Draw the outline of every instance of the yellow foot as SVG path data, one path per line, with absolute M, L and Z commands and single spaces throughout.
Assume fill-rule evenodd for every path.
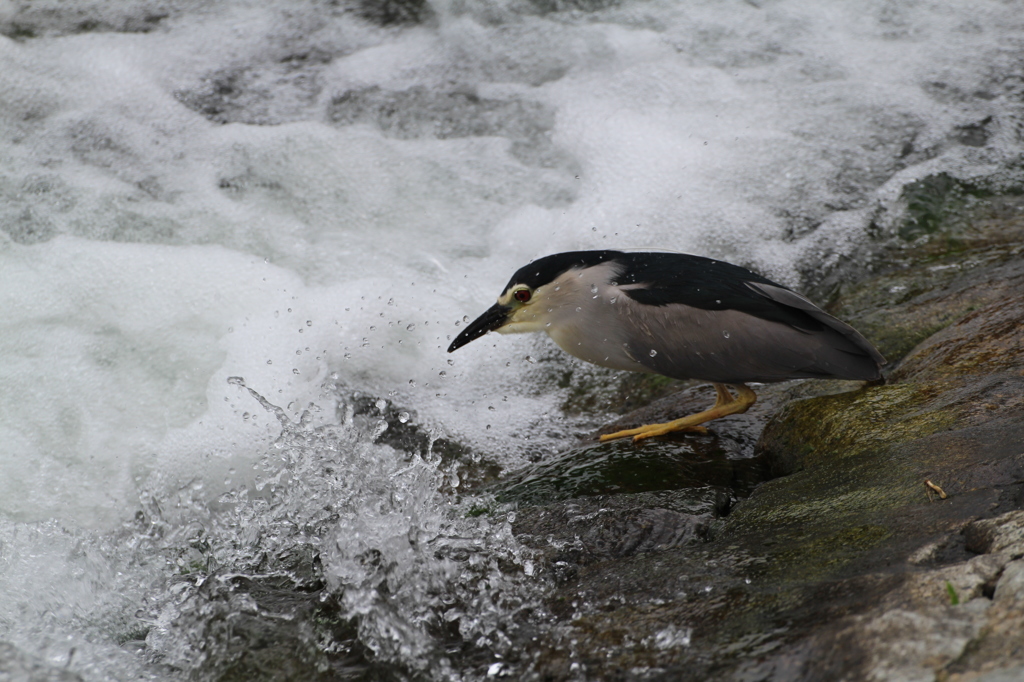
M 621 438 L 632 437 L 634 442 L 675 432 L 690 432 L 707 433 L 706 428 L 700 425 L 712 420 L 726 416 L 745 412 L 756 400 L 756 396 L 750 388 L 743 384 L 729 384 L 737 393 L 735 397 L 729 392 L 726 385 L 715 383 L 717 398 L 715 406 L 706 411 L 666 423 L 647 425 L 600 436 L 600 442 L 605 442 Z
M 629 437 L 633 437 L 634 442 L 655 436 L 673 432 L 692 432 L 706 435 L 708 432 L 707 428 L 700 426 L 693 426 L 661 431 L 661 427 L 668 427 L 671 423 L 649 425 L 602 435 L 598 438 L 600 442 L 607 442 L 613 440 Z

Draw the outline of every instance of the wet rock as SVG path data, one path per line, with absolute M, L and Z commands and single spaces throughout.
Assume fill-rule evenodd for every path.
M 1024 376 L 1024 300 L 1020 297 L 1024 289 L 1024 278 L 1014 292 L 964 316 L 960 320 L 930 337 L 919 345 L 907 359 L 892 373 L 891 380 L 905 382 L 926 379 L 940 379 L 959 375 L 1006 374 Z
M 716 436 L 705 436 L 686 441 L 657 443 L 645 448 L 635 448 L 631 442 L 614 442 L 601 446 L 590 445 L 569 451 L 549 460 L 517 471 L 492 489 L 500 501 L 515 501 L 522 505 L 532 505 L 593 495 L 628 494 L 664 490 L 690 490 L 694 500 L 715 500 L 717 496 L 745 495 L 766 477 L 761 459 L 730 456 L 729 444 Z
M 407 409 L 390 401 L 372 396 L 357 394 L 350 399 L 353 417 L 361 420 L 367 430 L 376 433 L 376 441 L 412 455 L 424 457 L 436 456 L 440 458 L 442 467 L 457 470 L 462 490 L 475 490 L 495 481 L 501 472 L 501 467 L 493 460 L 476 454 L 460 443 L 434 433 L 418 422 L 416 410 Z
M 947 191 L 933 202 L 918 201 L 913 225 L 919 226 L 905 235 L 911 242 L 901 242 L 876 257 L 884 266 L 871 276 L 842 283 L 833 294 L 827 309 L 865 334 L 891 362 L 898 361 L 923 340 L 960 319 L 967 313 L 1007 297 L 1024 285 L 1024 198 L 1017 196 L 996 197 L 972 208 L 955 211 L 945 207 Z

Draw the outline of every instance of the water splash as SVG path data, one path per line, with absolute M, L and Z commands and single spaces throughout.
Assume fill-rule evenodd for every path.
M 243 655 L 217 624 L 225 620 L 266 619 L 306 620 L 306 630 L 296 636 L 311 665 L 323 667 L 362 657 L 361 665 L 391 666 L 433 679 L 462 680 L 461 663 L 451 660 L 450 649 L 473 650 L 473 657 L 489 664 L 508 655 L 514 633 L 537 607 L 542 586 L 535 575 L 533 556 L 513 538 L 510 517 L 477 515 L 469 505 L 482 500 L 460 500 L 455 494 L 461 483 L 457 463 L 444 463 L 429 441 L 425 451 L 410 453 L 377 443 L 379 421 L 356 414 L 351 404 L 341 405 L 338 424 L 312 427 L 312 409 L 304 410 L 297 421 L 235 376 L 229 382 L 244 389 L 281 424 L 281 432 L 249 485 L 224 493 L 213 507 L 204 503 L 197 490 L 185 489 L 174 507 L 185 514 L 168 515 L 154 502 L 147 511 L 165 527 L 181 573 L 143 617 L 152 628 L 146 642 L 152 655 L 185 670 L 222 673 Z M 290 603 L 292 608 L 268 607 L 254 586 L 270 583 L 292 595 L 316 595 Z M 331 621 L 332 627 L 315 626 L 317 621 Z

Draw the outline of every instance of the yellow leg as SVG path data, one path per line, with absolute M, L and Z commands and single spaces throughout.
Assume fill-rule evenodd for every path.
M 647 425 L 600 436 L 599 440 L 603 442 L 626 437 L 633 437 L 634 442 L 679 431 L 705 430 L 700 425 L 721 417 L 746 412 L 756 400 L 756 393 L 744 384 L 729 384 L 737 393 L 736 398 L 731 394 L 725 384 L 714 383 L 717 396 L 715 405 L 711 409 L 686 417 L 666 423 Z

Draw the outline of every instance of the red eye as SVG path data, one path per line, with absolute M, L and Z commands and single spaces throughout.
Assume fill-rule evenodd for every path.
M 526 289 L 521 289 L 514 292 L 513 296 L 518 302 L 523 303 L 528 302 L 531 298 L 531 294 L 530 290 Z

